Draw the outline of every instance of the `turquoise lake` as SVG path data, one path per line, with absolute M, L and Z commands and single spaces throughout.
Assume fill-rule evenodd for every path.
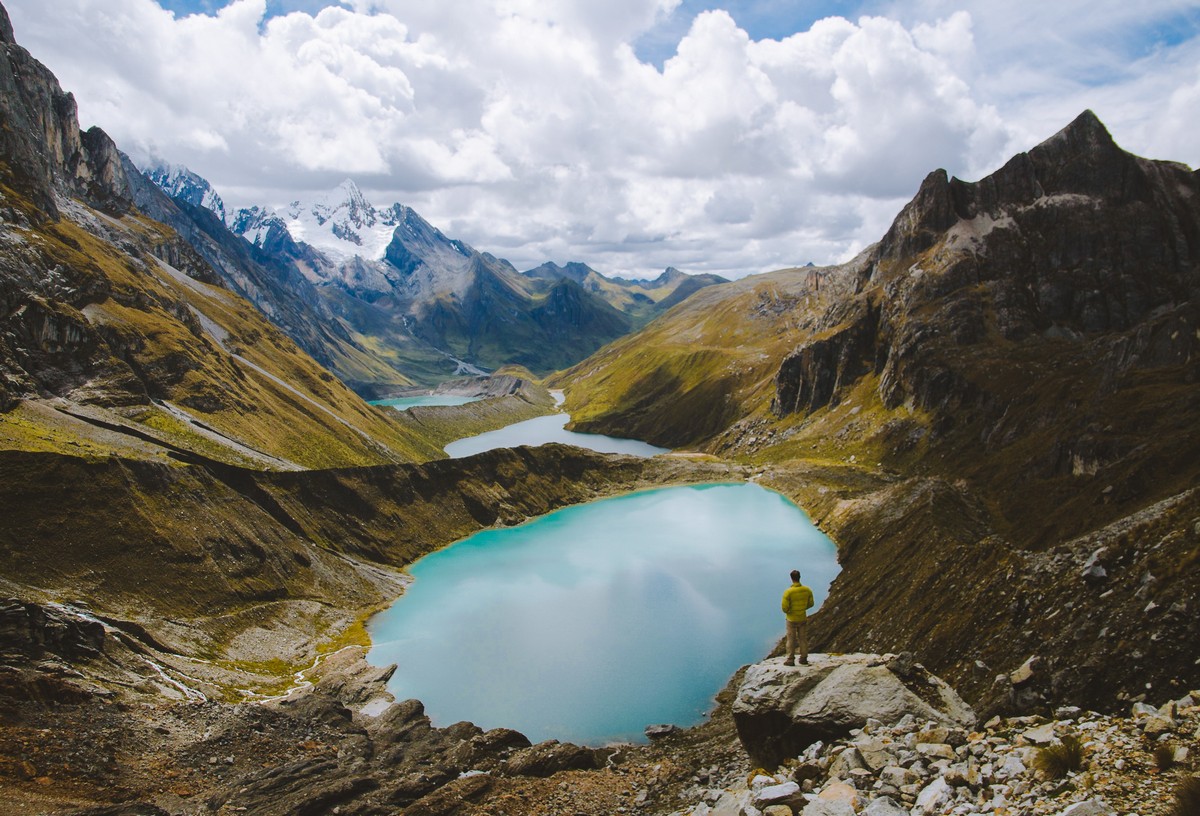
M 419 698 L 438 727 L 467 719 L 484 728 L 514 727 L 535 742 L 551 738 L 593 746 L 622 741 L 644 742 L 643 728 L 656 722 L 688 726 L 702 721 L 720 690 L 739 666 L 762 659 L 785 633 L 779 598 L 790 583 L 789 570 L 800 569 L 820 605 L 837 570 L 835 547 L 792 502 L 755 484 L 738 484 L 658 489 L 566 508 L 517 527 L 484 531 L 415 562 L 409 569 L 414 581 L 392 607 L 369 621 L 372 664 L 398 664 L 388 689 L 399 699 Z
M 555 442 L 586 448 L 602 453 L 618 453 L 649 457 L 665 452 L 669 449 L 654 446 L 638 440 L 619 438 L 596 434 L 586 434 L 569 431 L 564 427 L 571 418 L 566 412 L 534 418 L 507 426 L 498 430 L 454 441 L 443 449 L 452 458 L 460 458 L 473 455 L 487 450 L 525 445 L 533 446 Z
M 421 395 L 423 396 L 402 397 L 373 401 L 369 404 L 380 406 L 389 407 L 402 411 L 412 407 L 423 406 L 458 406 L 477 401 L 480 397 L 471 397 L 444 395 Z

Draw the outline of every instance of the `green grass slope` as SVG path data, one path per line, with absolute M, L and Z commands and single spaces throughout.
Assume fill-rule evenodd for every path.
M 819 305 L 828 297 L 819 289 L 820 272 L 805 270 L 784 270 L 703 289 L 632 335 L 615 341 L 581 363 L 549 380 L 549 385 L 566 387 L 566 405 L 576 430 L 635 437 L 666 447 L 695 446 L 712 438 L 746 415 L 768 410 L 774 391 L 774 378 L 780 359 L 808 335 Z
M 59 220 L 47 220 L 10 187 L 0 191 L 4 205 L 28 211 L 27 226 L 5 225 L 6 242 L 0 249 L 0 287 L 13 307 L 3 322 L 14 342 L 4 350 L 9 409 L 24 399 L 59 399 L 64 410 L 82 406 L 78 414 L 105 414 L 104 423 L 132 427 L 181 448 L 238 464 L 258 460 L 266 466 L 326 467 L 426 459 L 440 455 L 438 449 L 363 400 L 313 360 L 247 302 L 220 287 L 191 278 L 150 251 L 176 240 L 168 228 L 132 212 L 115 219 L 78 203 Z M 0 414 L 0 439 L 13 448 L 25 448 L 32 433 L 7 420 Z M 37 421 L 27 413 L 23 424 Z

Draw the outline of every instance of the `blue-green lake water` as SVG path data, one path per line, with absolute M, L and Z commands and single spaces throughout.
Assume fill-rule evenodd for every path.
M 618 453 L 648 457 L 667 452 L 669 449 L 654 446 L 639 440 L 620 438 L 597 434 L 585 434 L 567 430 L 565 426 L 571 418 L 567 413 L 559 413 L 535 418 L 507 426 L 498 430 L 457 440 L 445 446 L 444 450 L 452 458 L 460 458 L 497 448 L 509 448 L 524 445 L 534 446 L 554 442 L 590 449 L 602 453 Z
M 420 395 L 422 396 L 402 397 L 373 401 L 369 404 L 381 406 L 392 407 L 400 411 L 419 406 L 458 406 L 477 401 L 480 397 L 471 397 L 444 395 Z
M 368 659 L 376 665 L 398 664 L 389 688 L 398 699 L 419 698 L 437 726 L 468 719 L 483 728 L 514 727 L 536 742 L 550 738 L 590 745 L 643 740 L 643 728 L 652 723 L 696 724 L 704 719 L 716 694 L 740 666 L 763 658 L 785 631 L 779 604 L 791 569 L 800 569 L 820 605 L 838 569 L 834 545 L 794 503 L 752 483 L 658 489 L 566 508 L 517 527 L 484 531 L 417 561 L 409 568 L 414 581 L 391 608 L 373 618 L 368 627 L 373 643 Z

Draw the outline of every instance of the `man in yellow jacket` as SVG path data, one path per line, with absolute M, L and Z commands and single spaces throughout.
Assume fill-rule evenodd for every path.
M 788 656 L 784 665 L 795 665 L 795 657 L 797 650 L 801 653 L 799 664 L 804 665 L 808 664 L 807 621 L 807 610 L 815 604 L 812 589 L 800 583 L 800 572 L 794 569 L 790 574 L 793 583 L 782 595 L 782 610 L 786 616 L 787 626 L 787 644 Z

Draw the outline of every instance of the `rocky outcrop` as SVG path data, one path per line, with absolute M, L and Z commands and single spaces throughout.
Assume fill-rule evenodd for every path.
M 877 365 L 874 356 L 878 333 L 879 308 L 867 302 L 854 302 L 847 305 L 848 315 L 843 316 L 839 310 L 826 317 L 826 322 L 837 321 L 832 328 L 817 332 L 813 338 L 785 357 L 776 376 L 776 395 L 772 403 L 772 412 L 779 416 L 796 413 L 806 414 L 836 403 L 839 395 Z
M 0 44 L 4 45 L 0 59 L 0 117 L 6 124 L 0 131 L 0 155 L 6 160 L 0 166 L 14 188 L 32 199 L 41 211 L 52 217 L 57 216 L 55 192 L 82 198 L 100 209 L 118 213 L 127 211 L 130 205 L 127 181 L 116 146 L 102 130 L 95 127 L 84 133 L 79 130 L 75 98 L 63 90 L 51 72 L 16 43 L 7 11 L 0 7 Z
M 409 700 L 391 705 L 374 715 L 363 712 L 362 701 L 386 695 L 383 684 L 391 672 L 366 666 L 360 649 L 340 652 L 335 665 L 322 667 L 315 687 L 289 696 L 252 717 L 234 719 L 224 731 L 213 734 L 192 749 L 202 755 L 234 751 L 235 760 L 243 739 L 287 740 L 290 731 L 308 729 L 310 740 L 316 738 L 333 750 L 235 775 L 206 798 L 211 809 L 245 810 L 263 814 L 313 812 L 314 802 L 344 814 L 365 814 L 416 805 L 418 813 L 426 797 L 439 797 L 439 790 L 453 781 L 478 776 L 549 776 L 562 771 L 596 768 L 597 751 L 555 741 L 534 745 L 521 733 L 503 727 L 487 731 L 465 722 L 435 728 L 418 700 Z
M 825 335 L 820 333 L 782 362 L 777 379 L 776 413 L 808 413 L 829 403 L 824 394 L 868 371 L 880 371 L 879 394 L 888 407 L 910 402 L 945 418 L 963 409 L 1003 412 L 1013 397 L 975 371 L 982 361 L 964 356 L 964 347 L 977 347 L 984 358 L 1006 353 L 997 343 L 1022 342 L 1044 346 L 1046 355 L 1055 354 L 1054 341 L 1066 338 L 1076 343 L 1105 333 L 1129 332 L 1158 313 L 1195 299 L 1200 289 L 1200 178 L 1183 165 L 1143 160 L 1120 150 L 1096 116 L 1087 110 L 1060 133 L 975 184 L 948 178 L 942 170 L 930 175 L 871 254 L 859 285 L 865 292 L 876 290 L 883 305 L 877 335 L 860 326 Z M 1176 335 L 1177 359 L 1190 360 L 1191 338 Z M 830 313 L 847 308 L 844 303 L 834 303 Z M 827 315 L 823 322 L 833 325 L 841 322 Z
M 753 665 L 745 673 L 731 710 L 739 738 L 752 760 L 768 768 L 780 764 L 785 757 L 797 755 L 814 743 L 842 738 L 870 721 L 895 722 L 907 716 L 953 728 L 971 727 L 975 721 L 975 713 L 945 682 L 929 673 L 909 655 L 834 655 L 812 654 L 808 665 L 785 665 L 779 658 Z
M 10 599 L 0 599 L 0 651 L 18 651 L 32 657 L 39 657 L 48 653 L 72 660 L 88 659 L 100 655 L 104 647 L 105 631 L 101 623 L 65 613 L 52 607 Z

